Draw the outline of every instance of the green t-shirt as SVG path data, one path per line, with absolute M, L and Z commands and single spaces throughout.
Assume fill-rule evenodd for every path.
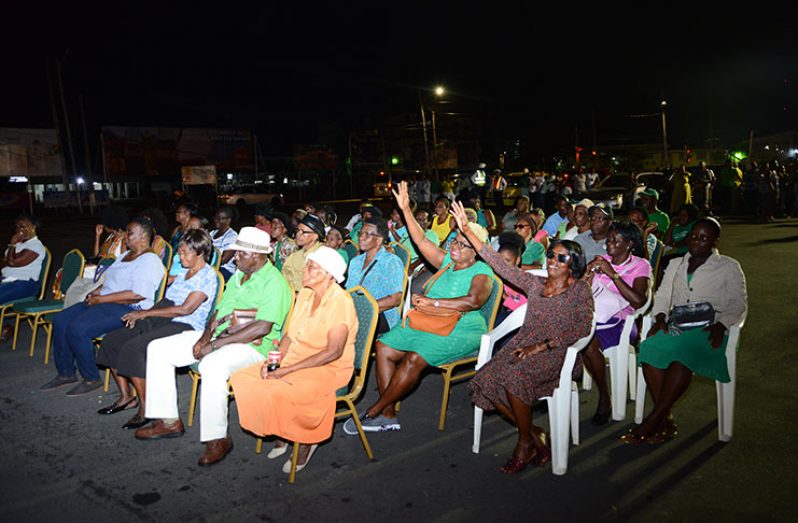
M 669 215 L 658 209 L 653 212 L 649 213 L 649 223 L 657 223 L 657 232 L 660 234 L 665 234 L 670 226 L 670 220 Z
M 349 256 L 348 252 L 344 249 L 340 248 L 336 250 L 341 256 L 344 260 L 348 267 L 349 261 Z
M 245 274 L 237 270 L 231 277 L 227 284 L 221 300 L 216 310 L 218 319 L 227 315 L 236 309 L 257 309 L 256 319 L 273 323 L 271 331 L 263 339 L 260 346 L 250 342 L 250 346 L 265 357 L 273 345 L 273 340 L 279 340 L 285 320 L 292 302 L 291 290 L 286 280 L 273 264 L 267 261 L 265 265 L 244 283 L 240 283 Z M 224 322 L 216 330 L 213 336 L 217 336 L 229 326 L 229 322 Z
M 542 268 L 545 264 L 545 249 L 543 245 L 533 239 L 526 243 L 525 250 L 522 256 L 521 265 L 532 265 L 538 263 Z
M 559 225 L 557 229 L 557 233 L 556 234 L 557 238 L 562 239 L 565 235 L 567 231 L 569 223 L 567 219 L 562 221 Z

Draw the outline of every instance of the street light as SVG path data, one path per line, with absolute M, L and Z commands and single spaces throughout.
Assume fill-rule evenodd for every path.
M 436 86 L 434 90 L 435 95 L 441 97 L 439 96 L 443 96 L 445 93 L 445 88 L 442 86 Z

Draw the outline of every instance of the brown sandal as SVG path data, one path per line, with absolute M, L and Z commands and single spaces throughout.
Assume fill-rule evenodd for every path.
M 631 428 L 628 433 L 621 436 L 620 439 L 623 443 L 630 445 L 637 446 L 642 444 L 646 442 L 650 437 L 638 434 L 635 434 Z

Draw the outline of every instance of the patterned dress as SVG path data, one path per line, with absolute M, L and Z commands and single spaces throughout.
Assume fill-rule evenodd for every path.
M 472 400 L 477 406 L 485 410 L 493 409 L 495 403 L 499 402 L 508 406 L 507 390 L 527 404 L 531 404 L 539 398 L 550 395 L 558 383 L 560 372 L 569 346 L 590 332 L 593 310 L 593 300 L 590 287 L 582 280 L 577 281 L 561 294 L 547 298 L 542 295 L 546 279 L 532 275 L 508 265 L 495 251 L 484 245 L 478 254 L 489 263 L 499 276 L 525 293 L 528 299 L 528 306 L 525 320 L 518 333 L 499 353 L 480 369 L 470 383 Z M 518 348 L 527 347 L 543 341 L 548 338 L 554 350 L 529 356 L 522 360 L 512 353 Z

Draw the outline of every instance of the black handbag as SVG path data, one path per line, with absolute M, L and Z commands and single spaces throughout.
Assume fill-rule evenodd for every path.
M 670 326 L 682 331 L 700 328 L 705 328 L 715 323 L 715 310 L 711 303 L 707 302 L 697 302 L 683 305 L 675 306 L 671 310 L 669 322 Z

